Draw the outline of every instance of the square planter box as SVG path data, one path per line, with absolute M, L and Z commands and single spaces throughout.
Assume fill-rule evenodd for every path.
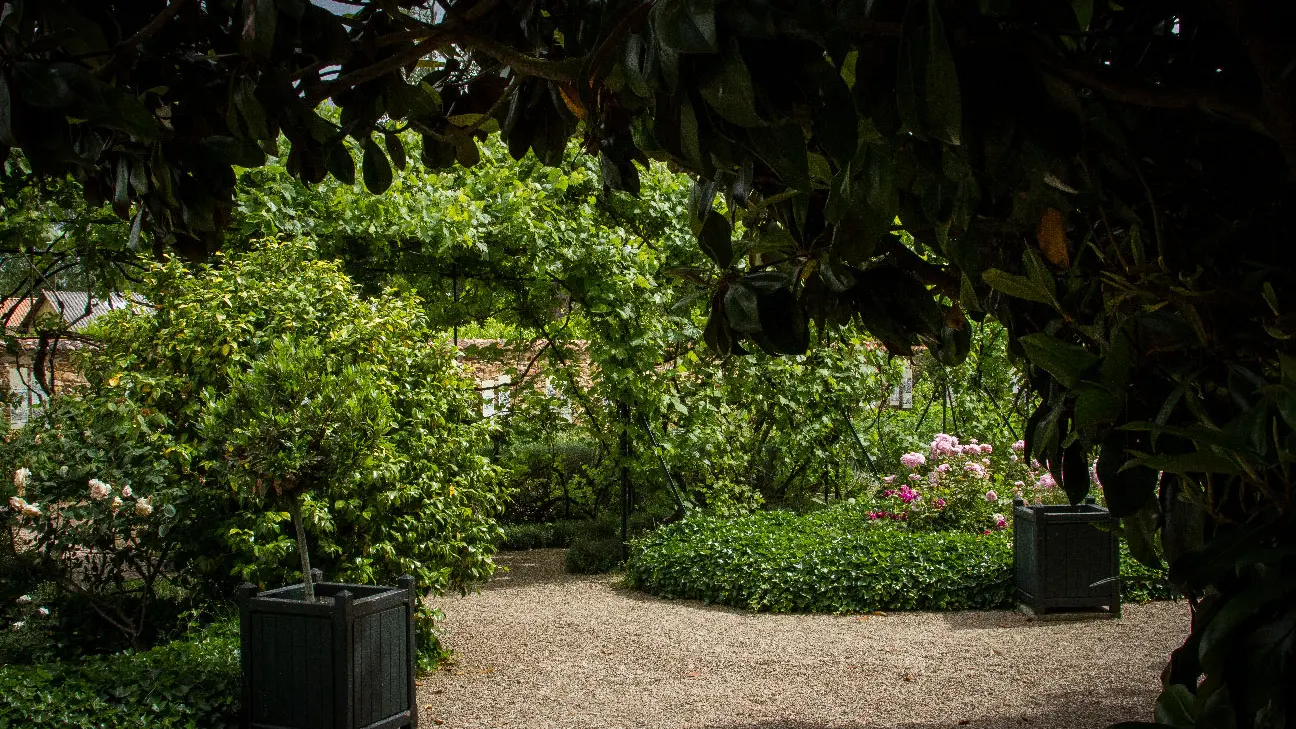
M 391 729 L 417 726 L 414 614 L 418 603 L 412 576 L 399 579 L 399 587 L 358 585 L 315 581 L 316 603 L 305 603 L 301 584 L 258 593 L 254 585 L 244 584 L 239 590 L 244 729 Z
M 1037 614 L 1103 609 L 1120 616 L 1119 551 L 1115 523 L 1106 509 L 1099 506 L 1090 498 L 1079 506 L 1028 506 L 1020 499 L 1014 500 L 1014 568 L 1018 600 Z

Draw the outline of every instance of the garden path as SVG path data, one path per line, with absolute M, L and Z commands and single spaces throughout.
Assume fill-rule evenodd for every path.
M 476 594 L 443 600 L 445 639 L 458 661 L 420 681 L 421 727 L 512 729 L 614 728 L 829 729 L 868 727 L 1003 729 L 1094 729 L 1125 720 L 1149 720 L 1163 664 L 1188 631 L 1188 607 L 1182 601 L 1127 606 L 1123 620 L 1035 621 L 1014 612 L 915 613 L 857 616 L 756 614 L 694 602 L 661 600 L 619 588 L 615 577 L 570 576 L 562 573 L 562 549 L 501 554 L 498 562 L 508 568 Z

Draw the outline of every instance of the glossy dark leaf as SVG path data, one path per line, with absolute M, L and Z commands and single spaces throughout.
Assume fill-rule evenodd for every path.
M 716 265 L 722 269 L 728 268 L 732 263 L 734 255 L 731 238 L 732 232 L 730 222 L 721 214 L 713 210 L 707 213 L 698 237 L 699 244 L 703 251 Z
M 928 54 L 925 67 L 925 79 L 924 98 L 926 110 L 926 130 L 936 138 L 953 145 L 962 144 L 962 109 L 961 92 L 957 73 L 949 42 L 936 0 L 929 0 L 929 26 L 930 40 L 927 46 Z
M 754 128 L 748 131 L 753 150 L 780 178 L 788 187 L 803 192 L 809 192 L 811 184 L 808 161 L 806 141 L 800 126 L 790 121 L 770 127 Z
M 741 127 L 757 127 L 767 124 L 757 111 L 755 93 L 750 73 L 740 54 L 736 44 L 730 44 L 717 62 L 713 63 L 700 80 L 698 91 L 709 106 L 724 120 Z
M 330 146 L 324 156 L 324 163 L 326 168 L 338 181 L 348 185 L 355 184 L 355 167 L 354 160 L 348 148 L 343 142 L 339 141 Z
M 1055 377 L 1063 386 L 1072 387 L 1077 385 L 1081 377 L 1098 363 L 1098 357 L 1079 345 L 1066 342 L 1048 334 L 1038 333 L 1024 336 L 1018 339 L 1027 357 L 1032 363 Z
M 652 16 L 655 35 L 662 44 L 680 53 L 713 53 L 717 51 L 717 32 L 714 0 L 665 0 L 654 7 Z
M 387 157 L 372 136 L 366 136 L 363 148 L 362 173 L 365 186 L 368 191 L 375 194 L 380 194 L 388 189 L 393 181 L 393 173 Z
M 729 287 L 725 294 L 724 303 L 728 324 L 733 330 L 748 334 L 759 333 L 762 329 L 758 307 L 757 294 L 752 288 L 738 281 Z
M 992 268 L 985 271 L 982 275 L 983 280 L 992 288 L 1013 297 L 1047 304 L 1052 303 L 1052 298 L 1049 292 L 1036 284 L 1026 277 L 1005 272 L 1001 270 Z
M 242 41 L 245 51 L 254 56 L 269 57 L 273 48 L 277 21 L 277 10 L 275 0 L 243 0 Z
M 1120 518 L 1132 516 L 1151 503 L 1156 491 L 1158 473 L 1154 470 L 1129 463 L 1130 457 L 1126 452 L 1126 447 L 1132 445 L 1127 434 L 1117 431 L 1104 440 L 1100 449 L 1096 471 L 1107 505 L 1113 516 Z
M 1064 450 L 1062 465 L 1062 479 L 1061 483 L 1073 504 L 1078 504 L 1088 495 L 1091 487 L 1088 456 L 1088 449 L 1078 440 Z
M 384 136 L 385 145 L 393 166 L 398 170 L 404 170 L 407 166 L 408 161 L 405 148 L 398 134 L 387 132 Z
M 16 142 L 13 136 L 12 121 L 12 101 L 7 74 L 0 70 L 0 144 L 13 146 Z

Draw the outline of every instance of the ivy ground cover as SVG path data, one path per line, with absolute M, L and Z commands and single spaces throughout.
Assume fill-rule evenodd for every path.
M 696 513 L 634 541 L 627 567 L 627 584 L 662 597 L 695 599 L 760 611 L 787 612 L 868 612 L 878 610 L 958 610 L 1007 608 L 1013 604 L 1012 544 L 1010 530 L 975 533 L 956 531 L 916 531 L 894 521 L 869 518 L 873 508 L 862 503 L 841 505 L 810 514 L 764 512 L 730 520 Z M 1136 602 L 1171 597 L 1160 574 L 1130 559 L 1122 542 L 1123 599 Z

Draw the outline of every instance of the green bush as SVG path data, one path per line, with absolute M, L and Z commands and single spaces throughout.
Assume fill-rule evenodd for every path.
M 893 521 L 870 521 L 866 507 L 845 505 L 805 515 L 782 512 L 765 512 L 730 520 L 696 514 L 633 542 L 627 570 L 627 584 L 660 596 L 694 599 L 774 612 L 864 612 L 876 610 L 953 610 L 1001 608 L 1013 605 L 1012 536 L 1004 530 L 987 534 L 912 531 Z M 1154 572 L 1126 558 L 1126 599 L 1141 600 L 1168 596 Z
M 119 729 L 145 727 L 169 727 L 179 729 L 224 729 L 238 726 L 241 686 L 236 624 L 225 622 L 200 634 L 143 652 L 90 657 L 82 660 L 26 666 L 0 666 L 0 729 Z
M 581 536 L 574 540 L 564 556 L 564 567 L 566 572 L 574 574 L 599 574 L 613 571 L 621 564 L 621 542 L 619 538 Z

